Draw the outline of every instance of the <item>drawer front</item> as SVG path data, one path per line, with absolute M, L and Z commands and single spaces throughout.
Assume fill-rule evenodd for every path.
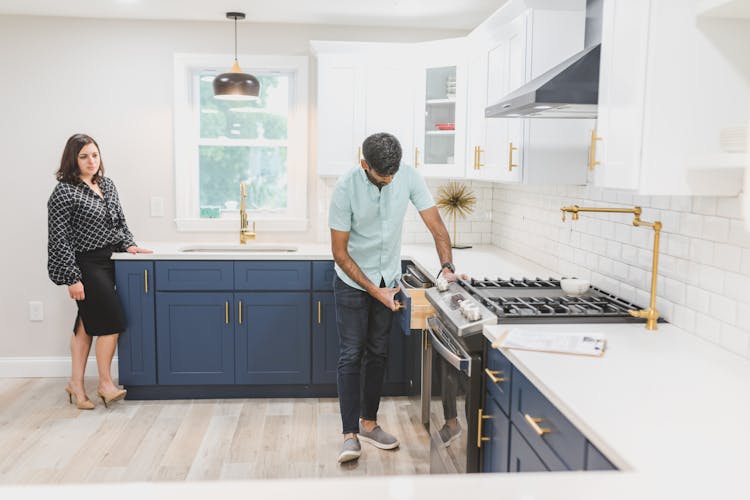
M 514 368 L 513 379 L 511 419 L 521 433 L 550 470 L 584 470 L 587 440 L 539 391 L 526 377 Z
M 234 263 L 235 281 L 235 290 L 242 291 L 277 291 L 310 290 L 311 284 L 311 265 L 309 261 L 238 261 Z
M 491 347 L 487 340 L 487 361 L 484 376 L 485 386 L 489 395 L 493 398 L 504 412 L 508 415 L 510 414 L 511 380 L 512 372 L 512 365 L 508 359 L 499 351 Z
M 334 261 L 313 261 L 312 265 L 313 271 L 313 290 L 318 291 L 333 291 L 333 281 L 335 274 Z
M 396 302 L 400 303 L 402 308 L 398 310 L 394 319 L 398 322 L 401 332 L 405 335 L 410 335 L 411 329 L 411 322 L 412 302 L 411 297 L 407 292 L 402 283 L 398 281 L 397 285 L 401 288 L 394 298 Z
M 589 442 L 587 442 L 586 465 L 586 470 L 617 470 L 617 468 L 594 446 Z
M 155 286 L 157 291 L 228 291 L 234 288 L 233 262 L 224 261 L 155 261 Z

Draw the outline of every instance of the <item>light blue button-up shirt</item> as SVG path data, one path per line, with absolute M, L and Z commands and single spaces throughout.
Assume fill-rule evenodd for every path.
M 421 175 L 411 166 L 402 164 L 390 183 L 380 190 L 370 182 L 362 168 L 358 167 L 348 172 L 338 180 L 333 191 L 329 211 L 329 228 L 344 232 L 349 232 L 348 253 L 371 282 L 379 286 L 382 277 L 387 287 L 393 287 L 401 274 L 400 251 L 403 222 L 409 200 L 419 212 L 436 205 Z M 339 277 L 350 286 L 362 290 L 337 264 L 335 269 Z

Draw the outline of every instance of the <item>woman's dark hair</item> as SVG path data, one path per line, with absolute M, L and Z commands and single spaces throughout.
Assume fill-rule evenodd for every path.
M 99 153 L 100 163 L 99 170 L 92 180 L 92 182 L 97 183 L 104 173 L 104 167 L 99 146 L 93 138 L 85 134 L 75 134 L 68 139 L 63 151 L 60 166 L 56 173 L 56 180 L 74 184 L 80 183 L 80 170 L 78 166 L 78 156 L 81 150 L 85 146 L 93 143 L 96 147 Z
M 399 168 L 402 156 L 402 150 L 398 139 L 394 136 L 388 133 L 377 133 L 367 137 L 363 143 L 362 151 L 364 158 L 369 166 L 382 176 L 395 175 Z

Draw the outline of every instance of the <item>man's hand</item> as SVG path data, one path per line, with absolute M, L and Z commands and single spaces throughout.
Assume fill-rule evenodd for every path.
M 454 282 L 459 278 L 463 280 L 468 280 L 469 276 L 466 274 L 458 274 L 451 272 L 446 269 L 443 269 L 441 276 L 445 278 L 448 282 Z
M 398 306 L 394 299 L 395 295 L 400 291 L 400 286 L 395 288 L 377 288 L 373 296 L 377 299 L 392 311 L 398 310 Z

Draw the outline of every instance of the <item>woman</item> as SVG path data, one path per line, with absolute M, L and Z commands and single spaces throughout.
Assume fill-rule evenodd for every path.
M 114 385 L 110 369 L 119 334 L 125 327 L 124 315 L 114 289 L 114 268 L 111 259 L 112 252 L 152 253 L 137 246 L 127 226 L 114 183 L 105 176 L 98 145 L 94 139 L 84 134 L 75 134 L 67 140 L 56 176 L 58 182 L 48 201 L 48 271 L 50 279 L 57 285 L 67 285 L 69 296 L 76 301 L 78 308 L 70 344 L 72 359 L 72 376 L 65 389 L 72 404 L 74 398 L 79 409 L 92 409 L 96 406 L 87 396 L 84 387 L 84 372 L 93 337 L 97 337 L 95 349 L 99 376 L 98 394 L 106 406 L 110 403 L 124 398 L 127 391 Z

